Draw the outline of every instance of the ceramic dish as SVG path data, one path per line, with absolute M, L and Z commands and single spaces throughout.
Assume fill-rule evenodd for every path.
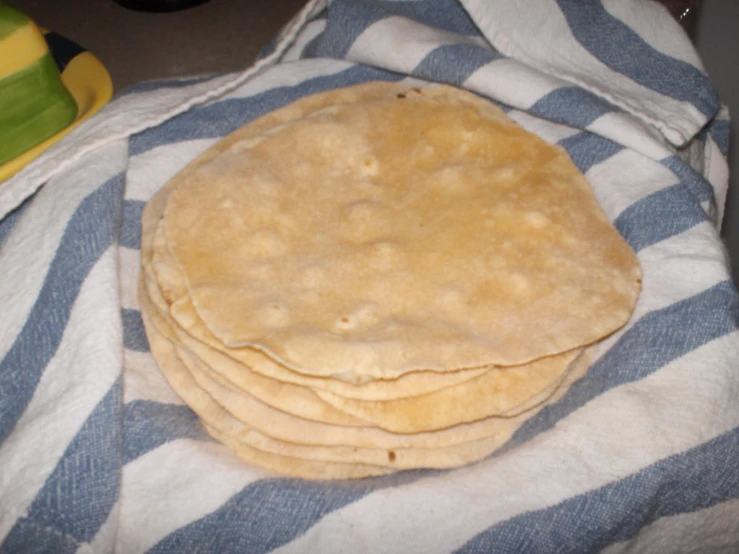
M 56 134 L 0 166 L 0 182 L 6 180 L 25 166 L 81 123 L 90 117 L 109 101 L 113 93 L 112 79 L 105 67 L 96 57 L 73 42 L 57 34 L 44 31 L 51 54 L 61 72 L 61 78 L 77 104 L 78 112 L 74 122 Z

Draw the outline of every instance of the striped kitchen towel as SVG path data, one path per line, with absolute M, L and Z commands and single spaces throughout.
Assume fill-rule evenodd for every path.
M 247 553 L 650 552 L 739 552 L 739 303 L 719 237 L 727 184 L 728 119 L 692 45 L 664 8 L 645 0 L 311 0 L 252 68 L 234 74 L 145 83 L 123 92 L 97 115 L 0 187 L 0 300 L 3 314 L 0 332 L 0 552 Z M 638 255 L 644 271 L 643 291 L 630 324 L 601 344 L 588 372 L 566 395 L 527 422 L 500 451 L 480 463 L 451 471 L 418 471 L 353 482 L 316 483 L 284 478 L 246 465 L 208 437 L 194 415 L 170 389 L 150 355 L 135 294 L 139 265 L 140 219 L 145 201 L 189 160 L 241 125 L 307 94 L 374 80 L 448 83 L 474 91 L 501 106 L 524 127 L 565 148 L 591 184 L 604 210 Z

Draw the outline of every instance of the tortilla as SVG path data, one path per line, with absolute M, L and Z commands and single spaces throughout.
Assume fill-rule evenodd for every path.
M 265 434 L 287 442 L 320 446 L 347 446 L 357 448 L 376 448 L 390 450 L 435 450 L 497 437 L 497 444 L 503 444 L 522 424 L 548 405 L 561 398 L 573 383 L 584 375 L 587 369 L 586 357 L 580 356 L 567 370 L 560 381 L 505 414 L 437 431 L 408 434 L 397 434 L 374 427 L 337 427 L 311 421 L 297 421 L 286 415 L 275 411 L 267 412 L 253 424 Z M 214 373 L 208 371 L 206 364 L 193 364 L 189 368 L 197 384 L 237 419 L 246 419 L 243 400 L 243 392 L 230 387 Z
M 275 439 L 268 432 L 260 432 L 250 437 L 250 443 L 264 451 L 312 460 L 346 463 L 359 463 L 399 469 L 440 469 L 460 466 L 482 459 L 509 439 L 518 426 L 515 421 L 505 420 L 496 434 L 491 436 L 438 448 L 415 448 L 401 442 L 401 446 L 389 449 L 375 445 L 369 445 L 361 447 L 344 444 L 335 445 L 307 444 L 300 442 Z M 203 377 L 202 367 L 195 357 L 180 348 L 176 348 L 179 358 L 198 384 L 198 376 Z M 307 431 L 302 425 L 307 422 L 296 417 L 292 425 L 298 430 Z M 250 422 L 246 421 L 246 425 L 253 428 Z M 244 402 L 239 402 L 241 408 Z
M 153 355 L 176 393 L 195 411 L 209 433 L 247 461 L 283 474 L 314 479 L 361 478 L 403 469 L 456 467 L 484 458 L 506 443 L 523 424 L 563 395 L 587 370 L 590 348 L 628 321 L 639 293 L 641 272 L 636 256 L 604 215 L 586 181 L 562 150 L 521 129 L 498 108 L 473 94 L 443 85 L 413 90 L 402 84 L 372 83 L 310 96 L 251 122 L 205 152 L 165 185 L 146 206 L 142 219 L 140 304 Z
M 244 139 L 231 138 L 215 157 L 206 157 L 179 175 L 164 210 L 165 240 L 184 275 L 198 319 L 228 348 L 252 346 L 295 372 L 350 381 L 393 378 L 417 370 L 449 371 L 488 365 L 518 365 L 595 342 L 627 322 L 639 291 L 640 268 L 635 255 L 603 214 L 586 181 L 562 150 L 521 129 L 492 104 L 462 90 L 438 85 L 416 92 L 394 84 L 376 85 L 354 87 L 356 103 L 335 103 L 333 91 L 302 100 L 286 114 L 273 113 L 269 130 L 244 128 Z
M 175 329 L 176 340 L 186 346 L 216 372 L 223 374 L 232 384 L 275 408 L 300 417 L 340 425 L 366 425 L 368 421 L 387 430 L 402 433 L 432 431 L 497 415 L 511 409 L 543 390 L 558 379 L 577 355 L 577 351 L 549 357 L 521 366 L 509 368 L 490 368 L 473 378 L 430 393 L 389 401 L 375 401 L 349 400 L 339 395 L 319 390 L 314 391 L 263 377 L 246 366 L 195 340 L 187 333 Z M 159 284 L 171 281 L 173 267 L 166 272 L 161 270 L 162 263 L 155 264 L 159 269 Z M 164 236 L 157 231 L 154 243 Z M 166 308 L 162 307 L 161 314 L 166 317 Z M 187 297 L 183 297 L 174 304 L 186 301 Z M 156 290 L 149 297 L 156 298 Z M 442 411 L 437 406 L 445 406 Z M 332 413 L 331 407 L 338 409 Z
M 211 334 L 199 319 L 188 295 L 184 278 L 174 262 L 168 254 L 158 210 L 147 210 L 144 217 L 148 221 L 158 221 L 158 225 L 147 225 L 142 238 L 142 266 L 150 284 L 149 297 L 173 325 L 182 329 L 180 340 L 206 357 L 217 356 L 219 351 L 238 361 L 237 365 L 228 362 L 211 364 L 228 379 L 245 389 L 249 389 L 253 373 L 282 382 L 305 386 L 317 390 L 325 390 L 345 397 L 366 400 L 387 400 L 429 393 L 467 381 L 488 371 L 489 367 L 464 369 L 454 372 L 419 371 L 406 374 L 394 380 L 375 380 L 357 384 L 321 377 L 311 377 L 292 371 L 255 349 L 247 347 L 234 349 L 227 348 Z M 164 197 L 168 195 L 168 187 L 158 194 Z
M 439 448 L 410 448 L 405 446 L 392 449 L 372 447 L 365 448 L 342 445 L 329 446 L 294 443 L 275 439 L 233 416 L 219 405 L 193 378 L 193 370 L 197 371 L 198 361 L 184 349 L 171 344 L 158 330 L 149 317 L 145 315 L 144 320 L 151 343 L 152 350 L 171 385 L 202 420 L 208 432 L 250 462 L 286 474 L 315 479 L 332 479 L 357 478 L 382 474 L 389 470 L 424 468 L 442 469 L 471 463 L 485 457 L 508 440 L 527 417 L 499 419 L 496 433 L 492 436 Z M 294 426 L 298 428 L 305 422 L 295 417 Z
M 511 410 L 556 382 L 580 353 L 580 348 L 557 355 L 545 357 L 524 365 L 493 370 L 461 384 L 424 395 L 386 401 L 366 401 L 346 398 L 324 391 L 317 391 L 317 395 L 327 403 L 359 419 L 370 422 L 386 430 L 398 433 L 413 433 L 438 430 L 476 421 Z
M 346 446 L 356 448 L 392 450 L 406 449 L 440 449 L 493 437 L 498 437 L 503 442 L 524 422 L 546 405 L 560 398 L 573 383 L 584 375 L 587 369 L 587 357 L 581 355 L 567 370 L 557 382 L 498 417 L 491 417 L 469 424 L 464 424 L 439 431 L 411 434 L 396 434 L 371 426 L 363 427 L 337 426 L 295 417 L 256 400 L 243 391 L 235 388 L 185 348 L 178 346 L 179 358 L 189 359 L 188 370 L 192 378 L 191 385 L 202 389 L 211 398 L 241 422 L 246 422 L 256 430 L 275 439 L 289 443 L 319 446 Z M 157 311 L 148 309 L 149 301 L 142 281 L 140 285 L 140 296 L 146 315 L 148 334 L 155 335 L 154 340 L 161 343 L 163 338 L 171 343 L 174 335 Z M 157 357 L 160 367 L 168 361 Z
M 151 349 L 170 385 L 203 422 L 206 430 L 220 442 L 226 445 L 240 457 L 248 462 L 281 474 L 310 479 L 354 479 L 391 473 L 393 469 L 364 464 L 318 461 L 270 452 L 255 446 L 270 440 L 234 418 L 209 398 L 207 394 L 197 387 L 177 356 L 173 345 L 153 328 L 147 315 L 142 315 Z

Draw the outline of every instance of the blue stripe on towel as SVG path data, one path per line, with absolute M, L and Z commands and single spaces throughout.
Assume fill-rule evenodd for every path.
M 318 54 L 323 38 L 323 32 L 312 39 L 304 48 L 300 56 L 302 58 L 315 58 L 319 57 Z
M 530 114 L 577 128 L 584 129 L 591 123 L 603 115 L 617 110 L 617 108 L 605 100 L 581 88 L 568 86 L 558 88 L 542 97 L 527 110 Z
M 355 66 L 335 74 L 321 76 L 306 80 L 297 85 L 279 87 L 245 98 L 225 100 L 191 110 L 132 137 L 129 144 L 129 155 L 134 156 L 162 145 L 207 138 L 220 138 L 262 115 L 270 112 L 308 95 L 334 89 L 376 80 L 395 81 L 402 79 L 404 75 L 364 66 Z
M 81 287 L 89 272 L 105 250 L 115 242 L 119 228 L 124 178 L 122 173 L 112 178 L 84 199 L 70 218 L 36 301 L 24 325 L 4 359 L 0 363 L 0 444 L 7 438 L 32 397 L 47 364 L 54 355 L 63 337 L 67 321 Z
M 123 204 L 123 214 L 121 230 L 119 242 L 121 246 L 133 249 L 140 249 L 141 239 L 141 219 L 146 203 L 142 201 L 132 200 L 125 200 Z
M 320 33 L 310 40 L 310 41 L 303 49 L 299 57 L 302 58 L 314 58 L 318 57 L 318 51 L 322 43 L 324 31 Z M 323 20 L 326 21 L 328 18 L 327 10 L 323 10 L 313 21 Z
M 125 348 L 138 352 L 150 352 L 149 345 L 142 320 L 140 311 L 132 309 L 124 309 L 121 310 L 121 314 L 123 329 L 123 343 Z
M 146 400 L 135 400 L 125 405 L 125 412 L 123 424 L 125 442 L 123 458 L 126 464 L 168 442 L 179 439 L 189 439 L 201 441 L 209 441 L 213 440 L 207 433 L 195 413 L 188 407 L 184 405 L 169 404 Z
M 707 129 L 708 133 L 717 145 L 723 157 L 728 159 L 730 147 L 730 140 L 731 128 L 730 121 L 726 120 L 719 120 L 715 119 L 710 122 Z
M 641 85 L 659 93 L 681 101 L 691 102 L 702 114 L 710 117 L 719 109 L 719 99 L 707 76 L 691 65 L 655 50 L 632 29 L 609 13 L 599 1 L 565 0 L 557 0 L 575 38 L 589 53 L 612 69 L 626 76 Z
M 122 441 L 120 421 L 122 406 L 122 385 L 120 377 L 89 416 L 69 445 L 44 485 L 31 504 L 25 516 L 17 521 L 1 547 L 0 552 L 21 552 L 25 553 L 46 552 L 53 553 L 74 552 L 79 545 L 92 540 L 108 517 L 119 495 L 122 461 Z
M 699 202 L 708 202 L 715 211 L 716 206 L 716 202 L 713 188 L 706 178 L 704 177 L 676 155 L 660 160 L 660 163 L 677 175 L 681 182 L 697 198 Z
M 319 41 L 310 50 L 317 57 L 344 58 L 357 38 L 373 24 L 383 19 L 394 16 L 404 17 L 431 27 L 466 35 L 479 35 L 479 30 L 467 13 L 456 0 L 438 0 L 407 2 L 399 1 L 379 1 L 368 2 L 360 0 L 335 0 L 329 5 L 327 26 Z
M 223 554 L 240 553 L 258 554 L 268 552 L 295 539 L 328 514 L 361 498 L 372 490 L 363 480 L 352 483 L 313 482 L 293 479 L 266 479 L 248 485 L 216 511 L 173 532 L 148 551 L 149 554 L 184 552 L 191 545 L 197 545 L 197 551 Z
M 464 43 L 443 45 L 436 48 L 427 55 L 416 67 L 412 72 L 413 76 L 433 81 L 443 82 L 455 85 L 460 85 L 479 69 L 491 62 L 502 57 L 498 52 L 480 45 Z
M 53 529 L 24 518 L 16 522 L 11 533 L 0 546 L 0 554 L 75 554 L 81 546 L 74 537 L 62 534 Z
M 708 343 L 736 331 L 739 327 L 739 297 L 732 283 L 726 280 L 694 296 L 643 316 L 598 360 L 592 365 L 585 376 L 574 384 L 562 399 L 546 407 L 518 430 L 506 446 L 506 451 L 553 427 L 557 422 L 606 391 L 618 386 L 645 378 L 671 362 Z
M 634 250 L 638 251 L 683 232 L 703 222 L 710 220 L 709 216 L 697 201 L 691 190 L 685 184 L 680 183 L 655 192 L 629 206 L 616 218 L 614 225 Z
M 570 552 L 597 552 L 610 544 L 627 540 L 636 536 L 643 527 L 663 517 L 695 512 L 739 497 L 739 473 L 734 469 L 739 458 L 739 428 L 735 428 L 695 448 L 666 458 L 631 475 L 587 493 L 571 498 L 552 507 L 526 513 L 492 526 L 472 539 L 456 552 L 467 554 L 497 552 L 546 552 L 551 554 Z
M 603 137 L 587 132 L 581 132 L 566 138 L 558 142 L 568 153 L 573 162 L 583 174 L 594 165 L 604 161 L 622 150 L 623 146 Z

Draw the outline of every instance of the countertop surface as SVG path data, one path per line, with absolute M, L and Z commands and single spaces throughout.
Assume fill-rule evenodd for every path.
M 249 67 L 258 53 L 304 4 L 304 0 L 273 0 L 266 2 L 243 0 L 211 0 L 203 4 L 183 10 L 165 13 L 148 13 L 129 10 L 110 0 L 10 0 L 10 4 L 29 15 L 40 25 L 61 34 L 83 46 L 95 54 L 109 70 L 117 92 L 139 81 L 188 75 L 223 72 Z

